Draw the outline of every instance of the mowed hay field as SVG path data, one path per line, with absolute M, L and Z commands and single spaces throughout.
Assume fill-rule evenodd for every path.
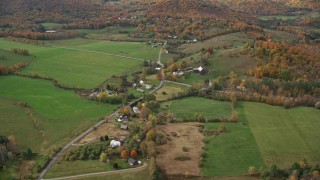
M 142 43 L 123 43 L 104 41 L 96 41 L 81 39 L 76 39 L 64 40 L 58 41 L 54 41 L 49 44 L 55 45 L 51 47 L 44 47 L 9 41 L 0 38 L 0 47 L 6 50 L 10 50 L 13 48 L 29 49 L 30 54 L 36 57 L 32 64 L 22 70 L 23 73 L 40 75 L 54 78 L 64 85 L 83 88 L 91 88 L 95 87 L 105 80 L 109 78 L 113 75 L 130 72 L 136 69 L 137 70 L 142 66 L 143 60 L 131 59 L 109 55 L 106 53 L 111 53 L 130 57 L 146 59 L 153 59 L 157 57 L 159 49 L 150 47 Z
M 170 111 L 175 114 L 177 119 L 180 120 L 187 116 L 188 119 L 193 118 L 193 117 L 195 113 L 199 113 L 203 114 L 206 118 L 212 118 L 229 117 L 231 113 L 231 104 L 228 102 L 219 101 L 197 97 L 187 97 L 189 98 L 184 98 L 182 99 L 165 102 L 161 104 L 161 107 Z
M 53 144 L 57 145 L 65 143 L 77 133 L 86 128 L 107 114 L 111 113 L 115 106 L 99 104 L 100 103 L 82 99 L 72 91 L 68 91 L 57 88 L 47 81 L 11 76 L 2 76 L 0 79 L 0 94 L 1 102 L 1 120 L 0 132 L 4 135 L 14 135 L 17 143 L 25 147 L 29 147 L 35 152 L 41 152 Z M 27 109 L 15 106 L 15 102 L 26 102 L 28 105 Z M 12 115 L 13 111 L 18 111 L 15 115 Z M 36 126 L 34 130 L 31 130 L 32 126 Z M 30 121 L 30 113 L 32 117 Z M 24 113 L 29 112 L 29 114 Z
M 266 165 L 276 164 L 282 167 L 289 167 L 292 163 L 301 161 L 305 158 L 310 164 L 315 164 L 320 162 L 320 145 L 319 141 L 320 137 L 320 111 L 314 108 L 300 107 L 289 109 L 285 109 L 281 107 L 272 106 L 259 103 L 243 102 L 240 105 L 252 131 L 254 135 L 261 154 Z
M 202 175 L 207 176 L 234 176 L 243 175 L 247 174 L 249 166 L 253 166 L 258 169 L 265 166 L 264 164 L 257 146 L 253 135 L 251 132 L 250 127 L 241 123 L 224 123 L 226 131 L 220 135 L 215 137 L 213 136 L 206 136 L 205 138 L 207 142 L 206 145 L 206 151 L 207 157 L 204 158 L 203 163 L 202 171 Z M 211 130 L 218 130 L 220 123 L 206 123 L 204 128 Z

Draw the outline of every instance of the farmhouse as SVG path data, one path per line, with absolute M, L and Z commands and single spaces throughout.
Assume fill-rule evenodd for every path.
M 147 89 L 151 89 L 152 87 L 152 85 L 148 84 L 146 84 L 145 87 Z
M 133 107 L 133 110 L 135 114 L 136 114 L 140 113 L 140 109 L 139 111 L 138 107 Z
M 110 147 L 115 148 L 113 147 L 117 147 L 121 145 L 121 142 L 120 141 L 112 140 L 110 143 Z
M 131 166 L 138 165 L 138 161 L 132 158 L 130 158 L 129 157 L 128 162 Z

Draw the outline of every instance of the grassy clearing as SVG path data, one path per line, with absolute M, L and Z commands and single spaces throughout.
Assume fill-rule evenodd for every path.
M 282 167 L 289 167 L 293 162 L 298 162 L 304 158 L 311 164 L 319 163 L 320 159 L 320 146 L 319 142 L 320 134 L 319 130 L 320 126 L 320 111 L 313 108 L 301 107 L 294 108 L 289 110 L 284 108 L 257 103 L 244 102 L 240 104 L 243 106 L 244 112 L 254 135 L 264 161 L 266 165 L 276 164 Z
M 293 42 L 297 42 L 299 41 L 298 37 L 294 34 L 288 32 L 273 30 L 263 30 L 269 34 L 271 34 L 273 42 L 274 41 L 282 41 Z
M 276 15 L 273 15 L 269 16 L 259 16 L 259 19 L 263 21 L 267 21 L 276 19 L 279 20 L 287 21 L 288 20 L 295 20 L 299 17 L 297 16 L 292 16 Z
M 199 113 L 203 114 L 206 118 L 218 118 L 223 116 L 225 117 L 229 117 L 231 113 L 231 107 L 229 102 L 225 102 L 212 100 L 198 97 L 187 97 L 189 98 L 184 98 L 182 99 L 165 102 L 161 104 L 161 107 L 166 110 L 169 110 L 176 115 L 177 119 L 182 119 L 185 117 L 189 118 L 193 117 L 195 113 Z
M 4 50 L 0 49 L 0 65 L 11 66 L 13 65 L 21 62 L 28 63 L 33 62 L 31 61 L 35 58 L 32 56 L 26 56 L 18 54 L 16 54 L 10 51 L 6 50 Z
M 55 87 L 50 82 L 12 76 L 2 76 L 0 79 L 1 84 L 0 89 L 1 98 L 10 99 L 10 100 L 27 102 L 30 108 L 34 120 L 38 124 L 39 128 L 44 131 L 44 137 L 40 145 L 36 143 L 40 140 L 35 130 L 31 130 L 32 122 L 23 115 L 23 111 L 16 108 L 9 101 L 2 106 L 6 106 L 7 103 L 8 109 L 2 107 L 3 118 L 1 118 L 1 122 L 5 121 L 6 122 L 11 118 L 11 123 L 2 123 L 1 129 L 8 129 L 4 135 L 14 135 L 18 144 L 22 144 L 26 145 L 36 152 L 41 152 L 53 144 L 59 144 L 63 143 L 74 135 L 95 122 L 101 117 L 111 112 L 116 107 L 114 106 L 98 104 L 98 103 L 82 99 L 71 91 L 66 91 Z M 21 119 L 12 114 L 15 109 L 23 119 Z M 20 126 L 26 126 L 23 128 L 16 128 Z
M 242 47 L 245 43 L 253 41 L 253 40 L 248 38 L 246 34 L 238 32 L 239 33 L 233 33 L 216 37 L 203 41 L 204 42 L 194 43 L 184 44 L 179 47 L 179 49 L 186 53 L 192 53 L 200 52 L 202 48 L 203 48 L 207 49 L 211 47 L 216 48 L 225 45 L 228 47 Z
M 178 93 L 182 93 L 186 91 L 187 91 L 188 87 L 179 85 L 178 84 L 166 83 L 164 86 L 154 93 L 157 101 L 164 101 L 168 100 L 173 97 L 177 95 Z
M 83 161 L 85 160 L 67 161 L 62 161 L 54 165 L 46 175 L 45 177 L 47 178 L 60 177 L 68 176 L 80 174 L 90 173 L 106 171 L 114 170 L 112 166 L 113 163 L 118 163 L 120 169 L 124 169 L 132 167 L 127 163 L 127 161 L 117 158 L 118 159 L 112 159 L 110 160 L 110 164 L 106 165 L 108 164 L 101 162 L 98 160 L 89 160 Z
M 250 129 L 247 125 L 242 125 L 242 123 L 225 123 L 226 132 L 214 138 L 212 137 L 206 137 L 207 141 L 210 141 L 206 145 L 206 151 L 207 156 L 203 162 L 202 174 L 205 176 L 234 176 L 247 174 L 248 169 L 250 166 L 254 166 L 258 169 L 264 166 L 260 153 Z M 205 128 L 212 130 L 218 129 L 219 125 L 218 123 L 206 123 Z
M 41 24 L 43 26 L 47 29 L 52 29 L 56 27 L 62 25 L 58 23 L 49 22 L 45 22 Z

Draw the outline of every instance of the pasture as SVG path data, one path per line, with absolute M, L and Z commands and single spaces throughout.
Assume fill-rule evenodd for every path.
M 54 47 L 48 47 L 38 46 L 9 41 L 0 38 L 0 46 L 6 50 L 10 50 L 13 48 L 18 48 L 30 50 L 31 55 L 36 56 L 32 64 L 22 70 L 23 73 L 40 75 L 54 78 L 64 85 L 83 88 L 91 88 L 95 87 L 113 75 L 131 72 L 140 68 L 144 60 L 131 59 L 122 57 L 113 56 L 107 53 L 112 53 L 124 56 L 154 60 L 158 56 L 159 49 L 150 47 L 142 43 L 125 43 L 92 41 L 81 39 L 77 39 L 53 41 Z
M 4 50 L 0 49 L 0 65 L 9 66 L 11 66 L 21 62 L 28 63 L 32 62 L 34 58 L 33 56 L 26 56 L 18 54 L 13 53 L 13 52 L 8 50 Z
M 289 109 L 285 109 L 281 107 L 272 106 L 259 103 L 241 102 L 240 106 L 243 110 L 243 115 L 247 120 L 255 138 L 265 164 L 267 165 L 276 164 L 282 167 L 289 167 L 292 163 L 301 161 L 305 158 L 308 162 L 308 163 L 313 165 L 320 162 L 320 146 L 319 142 L 320 134 L 319 127 L 320 129 L 320 111 L 314 108 L 300 107 Z
M 62 177 L 89 173 L 102 172 L 114 170 L 112 166 L 113 163 L 118 163 L 119 167 L 119 169 L 124 169 L 132 167 L 125 161 L 119 158 L 115 158 L 110 160 L 110 164 L 108 165 L 107 166 L 105 162 L 101 162 L 98 160 L 86 160 L 66 161 L 61 161 L 55 164 L 54 165 L 46 175 L 45 178 L 47 178 Z
M 201 170 L 203 176 L 234 176 L 243 175 L 247 174 L 249 166 L 254 166 L 258 169 L 264 166 L 259 150 L 256 144 L 255 139 L 249 127 L 240 123 L 225 123 L 226 131 L 218 136 L 206 136 L 205 138 L 207 142 L 205 152 L 208 156 L 203 159 L 203 166 Z M 205 123 L 205 128 L 211 130 L 217 130 L 220 123 Z M 241 120 L 244 117 L 240 116 Z
M 162 108 L 171 112 L 175 114 L 175 115 L 178 120 L 182 120 L 184 117 L 189 118 L 187 119 L 193 118 L 195 113 L 199 113 L 203 114 L 205 118 L 212 118 L 229 117 L 231 113 L 231 104 L 228 102 L 219 101 L 208 99 L 197 97 L 190 97 L 181 99 L 178 100 L 168 101 L 161 104 L 161 108 Z
M 40 153 L 44 151 L 54 144 L 58 145 L 66 143 L 71 138 L 81 131 L 111 112 L 116 107 L 111 105 L 103 105 L 93 101 L 85 100 L 81 98 L 73 92 L 57 88 L 47 81 L 11 76 L 2 76 L 0 79 L 1 86 L 0 87 L 1 108 L 0 113 L 4 116 L 1 116 L 1 125 L 0 129 L 3 135 L 13 135 L 15 138 L 17 143 L 22 145 L 22 147 L 30 147 L 35 152 Z M 16 102 L 26 102 L 28 106 L 27 108 L 22 108 L 15 105 Z M 16 114 L 12 112 L 16 110 Z
M 182 44 L 179 48 L 182 52 L 189 53 L 193 54 L 194 53 L 200 52 L 202 48 L 203 48 L 207 49 L 211 47 L 214 48 L 220 48 L 223 46 L 229 47 L 233 47 L 237 48 L 238 47 L 242 47 L 245 43 L 254 41 L 251 39 L 246 34 L 241 32 L 236 32 L 238 33 L 232 33 L 211 38 L 202 42 L 196 43 L 194 43 Z
M 179 93 L 182 93 L 187 91 L 188 89 L 188 87 L 176 84 L 170 83 L 166 83 L 164 86 L 154 93 L 155 96 L 157 101 L 166 101 L 175 96 Z

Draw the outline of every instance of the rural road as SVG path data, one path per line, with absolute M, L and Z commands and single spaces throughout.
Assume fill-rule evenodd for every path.
M 105 120 L 103 119 L 94 125 L 89 128 L 85 131 L 79 135 L 63 147 L 50 161 L 42 171 L 39 176 L 38 179 L 38 180 L 42 180 L 46 174 L 49 170 L 59 158 L 60 158 L 64 151 L 65 151 L 76 142 L 78 141 L 94 130 L 105 122 Z M 165 83 L 163 79 L 161 82 L 160 80 L 160 84 L 151 91 L 150 90 L 149 94 L 155 93 L 154 92 L 161 88 L 164 84 Z M 143 99 L 143 97 L 141 97 L 131 102 L 129 102 L 129 105 L 132 105 L 139 101 Z M 120 108 L 108 116 L 108 118 L 118 114 L 121 108 Z M 159 50 L 162 51 L 162 48 Z
M 61 180 L 70 179 L 81 178 L 94 176 L 103 175 L 115 174 L 122 173 L 135 172 L 143 169 L 147 167 L 147 163 L 142 164 L 144 165 L 138 167 L 126 169 L 118 170 L 109 171 L 93 173 L 84 174 L 71 176 L 61 177 L 56 178 L 52 178 L 44 179 L 45 180 Z

